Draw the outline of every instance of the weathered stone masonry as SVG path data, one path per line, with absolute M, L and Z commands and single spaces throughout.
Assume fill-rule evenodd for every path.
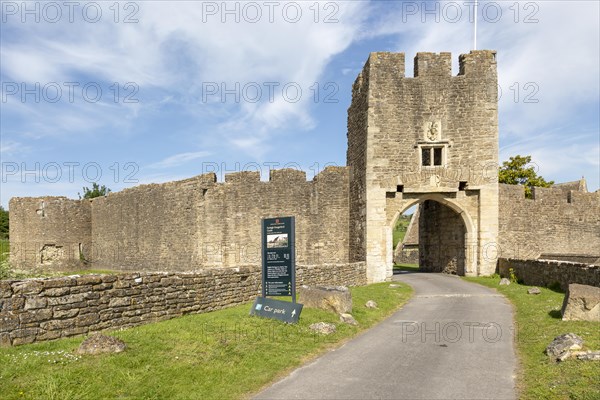
M 217 183 L 215 174 L 206 174 L 182 181 L 159 184 L 143 185 L 91 200 L 69 200 L 65 198 L 14 198 L 10 200 L 11 220 L 11 262 L 16 268 L 29 269 L 63 270 L 70 267 L 81 268 L 81 260 L 86 259 L 88 267 L 103 269 L 139 271 L 187 271 L 210 267 L 260 266 L 260 218 L 290 215 L 296 216 L 297 263 L 301 265 L 348 263 L 348 169 L 343 167 L 328 167 L 308 183 L 304 172 L 289 169 L 272 171 L 269 182 L 261 182 L 259 172 L 243 172 L 226 175 L 225 183 Z M 53 263 L 43 261 L 43 250 L 49 244 L 63 250 L 53 258 Z M 36 211 L 43 205 L 45 211 L 42 215 Z
M 501 258 L 536 259 L 543 255 L 550 257 L 559 254 L 562 259 L 569 255 L 576 256 L 587 256 L 591 259 L 600 257 L 600 191 L 589 193 L 577 190 L 566 191 L 560 188 L 532 188 L 534 198 L 530 199 L 525 198 L 524 187 L 515 185 L 500 185 L 500 213 L 499 222 L 500 232 L 498 246 L 494 249 L 490 248 L 490 257 L 495 257 L 496 251 Z
M 422 212 L 422 221 L 445 220 L 445 229 L 420 229 L 421 247 L 428 248 L 439 246 L 456 250 L 454 255 L 435 258 L 431 252 L 427 257 L 427 270 L 442 270 L 469 275 L 490 274 L 496 269 L 495 261 L 484 258 L 483 248 L 498 241 L 498 189 L 497 176 L 498 154 L 497 81 L 495 52 L 490 51 L 475 51 L 459 57 L 460 69 L 458 76 L 452 76 L 450 53 L 418 53 L 414 63 L 414 77 L 405 77 L 405 54 L 372 53 L 353 86 L 353 96 L 348 119 L 348 142 L 347 163 L 352 169 L 350 188 L 351 260 L 366 260 L 369 281 L 381 281 L 392 276 L 392 227 L 399 214 L 415 204 L 431 201 L 433 205 Z
M 207 312 L 250 301 L 260 293 L 260 269 L 249 268 L 209 268 L 196 272 L 169 273 L 151 272 L 110 275 L 93 275 L 11 281 L 0 281 L 0 345 L 15 345 L 55 339 L 93 332 L 134 326 L 167 319 L 186 314 Z M 332 266 L 305 266 L 297 269 L 298 284 L 347 284 L 360 285 L 365 283 L 365 263 L 355 263 Z
M 71 200 L 64 197 L 43 197 L 41 198 L 12 198 L 9 203 L 10 215 L 10 233 L 11 263 L 14 267 L 29 270 L 38 268 L 43 269 L 62 269 L 77 268 L 81 266 L 81 261 L 87 254 L 91 246 L 91 202 Z
M 547 286 L 555 284 L 559 284 L 562 289 L 566 291 L 571 283 L 600 287 L 600 265 L 592 265 L 574 262 L 550 260 L 514 259 L 499 258 L 499 272 L 502 277 L 510 277 L 511 268 L 514 275 L 520 280 L 529 285 Z

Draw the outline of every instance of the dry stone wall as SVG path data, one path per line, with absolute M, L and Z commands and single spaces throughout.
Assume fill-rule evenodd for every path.
M 566 261 L 542 260 L 510 259 L 500 258 L 498 263 L 499 267 L 499 272 L 502 277 L 509 277 L 511 268 L 518 279 L 529 285 L 548 286 L 558 283 L 562 289 L 566 291 L 571 283 L 600 287 L 600 266 Z
M 260 293 L 260 269 L 244 267 L 240 268 L 208 268 L 200 271 L 184 273 L 147 272 L 143 273 L 128 273 L 117 275 L 93 275 L 38 279 L 0 281 L 0 345 L 16 345 L 49 340 L 94 332 L 133 326 L 167 319 L 186 314 L 212 311 L 249 301 Z M 297 271 L 298 284 L 361 285 L 365 283 L 365 263 L 316 266 L 298 266 Z

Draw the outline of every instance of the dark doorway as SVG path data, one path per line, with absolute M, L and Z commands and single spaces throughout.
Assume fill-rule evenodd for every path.
M 431 200 L 427 200 L 420 204 L 419 225 L 419 269 L 428 272 L 440 272 L 465 276 L 465 235 L 466 231 L 464 223 L 460 215 L 450 208 L 438 202 Z

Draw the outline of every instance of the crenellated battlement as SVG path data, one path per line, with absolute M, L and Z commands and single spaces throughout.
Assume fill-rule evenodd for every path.
M 249 183 L 260 182 L 260 171 L 240 171 L 242 172 L 229 173 L 225 175 L 225 183 L 245 183 L 243 182 Z
M 459 76 L 470 76 L 474 75 L 485 76 L 492 74 L 495 78 L 497 71 L 496 51 L 490 50 L 478 50 L 476 51 L 472 51 L 468 54 L 463 54 L 459 56 Z
M 523 185 L 500 184 L 498 193 L 500 206 L 499 221 L 500 232 L 499 239 L 499 250 L 502 258 L 536 258 L 540 253 L 555 254 L 576 254 L 581 255 L 590 254 L 598 256 L 597 252 L 600 247 L 600 191 L 589 193 L 577 190 L 564 190 L 564 187 L 532 188 L 532 198 L 526 198 Z
M 274 169 L 270 170 L 269 178 L 269 182 L 280 182 L 293 184 L 306 182 L 306 172 L 290 168 L 286 169 Z
M 417 54 L 414 60 L 414 78 L 433 76 L 439 77 L 442 76 L 452 76 L 452 66 L 451 53 L 447 52 L 438 53 L 422 52 Z
M 448 52 L 435 53 L 431 52 L 418 52 L 414 59 L 413 66 L 413 72 L 414 78 L 443 77 L 452 77 L 452 54 Z M 361 86 L 364 79 L 364 75 L 375 70 L 380 70 L 385 69 L 386 74 L 399 78 L 412 79 L 406 76 L 405 53 L 372 52 L 364 68 L 355 81 L 355 88 Z M 467 54 L 461 54 L 459 57 L 459 72 L 456 76 L 482 77 L 496 74 L 496 51 L 490 50 L 474 50 Z
M 539 187 L 532 187 L 532 198 L 526 198 L 525 193 L 525 186 L 519 185 L 499 184 L 500 193 L 500 197 L 506 200 L 506 202 L 521 202 L 529 204 L 541 203 L 548 204 L 582 204 L 590 206 L 600 201 L 600 191 L 592 192 L 586 192 L 575 190 L 571 190 L 567 191 L 560 187 L 551 187 L 547 188 Z

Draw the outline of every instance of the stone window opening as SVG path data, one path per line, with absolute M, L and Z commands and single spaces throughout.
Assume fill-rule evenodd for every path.
M 421 147 L 421 165 L 425 167 L 429 167 L 442 166 L 444 163 L 444 146 L 433 146 L 429 147 Z

